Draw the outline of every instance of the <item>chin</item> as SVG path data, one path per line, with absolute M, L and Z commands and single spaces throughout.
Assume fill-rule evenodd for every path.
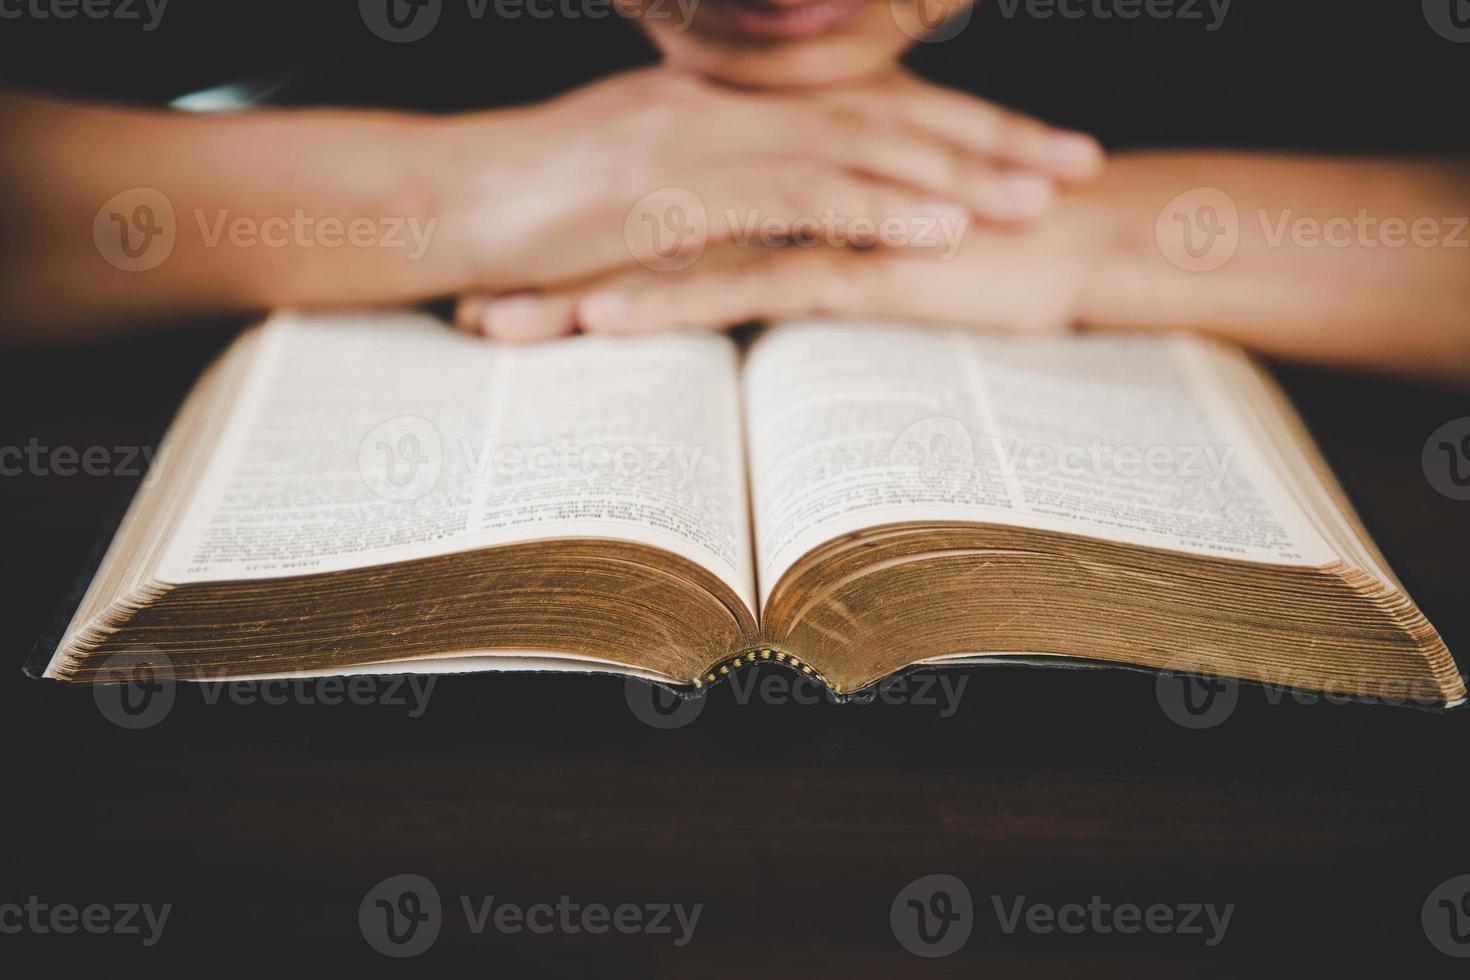
M 852 45 L 833 41 L 826 44 L 802 44 L 795 50 L 769 50 L 759 51 L 705 47 L 697 51 L 667 50 L 669 64 L 697 73 L 718 82 L 742 88 L 809 89 L 836 86 L 892 71 L 897 59 L 891 56 L 875 56 Z
M 812 29 L 814 25 L 765 23 L 751 16 L 744 24 L 730 14 L 746 0 L 726 0 L 708 11 L 703 3 L 688 30 L 677 30 L 668 22 L 644 21 L 645 29 L 670 64 L 732 86 L 751 88 L 808 89 L 840 85 L 893 70 L 912 39 L 900 29 L 884 0 L 862 4 L 827 30 Z M 782 9 L 818 8 L 824 0 L 808 3 L 786 1 Z M 752 0 L 761 11 L 772 9 L 767 0 Z

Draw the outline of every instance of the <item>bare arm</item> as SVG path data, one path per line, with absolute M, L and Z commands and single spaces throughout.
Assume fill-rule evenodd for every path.
M 1089 178 L 1101 165 L 1101 152 L 1085 137 L 1063 134 L 965 95 L 904 78 L 864 92 L 767 94 L 731 91 L 676 70 L 654 69 L 614 76 L 539 106 L 441 117 L 347 110 L 267 110 L 210 117 L 0 95 L 0 209 L 12 222 L 0 246 L 0 337 L 52 337 L 189 314 L 295 306 L 391 303 L 481 288 L 497 293 L 602 275 L 649 260 L 631 233 L 674 214 L 665 196 L 696 195 L 703 214 L 693 246 L 739 233 L 726 214 L 790 220 L 834 210 L 881 220 L 895 214 L 946 212 L 1013 225 L 1034 219 L 1050 205 L 1054 184 Z
M 1137 153 L 1116 156 L 1100 180 L 1065 195 L 1055 212 L 1026 228 L 969 227 L 955 241 L 907 251 L 790 248 L 751 250 L 732 263 L 722 254 L 679 274 L 640 273 L 542 297 L 540 311 L 517 304 L 517 317 L 549 336 L 575 328 L 605 332 L 716 327 L 752 319 L 819 314 L 917 319 L 999 330 L 1042 331 L 1078 328 L 1206 331 L 1281 357 L 1470 380 L 1470 163 L 1460 161 L 1353 160 L 1228 153 Z M 480 320 L 497 323 L 493 299 Z
M 1113 236 L 1101 248 L 1078 307 L 1078 322 L 1092 326 L 1203 330 L 1285 357 L 1470 379 L 1470 161 L 1332 160 L 1237 154 L 1149 154 L 1123 159 L 1095 196 Z
M 207 117 L 169 112 L 91 106 L 37 98 L 0 96 L 0 209 L 10 216 L 11 228 L 0 244 L 0 335 L 41 337 L 118 326 L 148 318 L 325 302 L 358 303 L 415 297 L 453 290 L 468 281 L 453 248 L 433 237 L 448 230 L 435 225 L 425 248 L 397 247 L 383 241 L 396 220 L 417 219 L 422 229 L 448 205 L 405 153 L 424 137 L 425 123 L 390 113 L 322 111 L 252 113 Z

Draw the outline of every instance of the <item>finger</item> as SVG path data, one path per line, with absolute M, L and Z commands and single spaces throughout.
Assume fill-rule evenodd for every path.
M 578 325 L 587 332 L 614 333 L 722 328 L 744 322 L 813 315 L 885 318 L 1038 334 L 1068 330 L 1073 324 L 1074 284 L 1041 253 L 1015 258 L 1027 246 L 1012 232 L 993 232 L 968 247 L 967 257 L 948 260 L 941 254 L 924 255 L 910 250 L 842 250 L 823 248 L 790 248 L 767 251 L 737 266 L 685 272 L 674 276 L 651 275 L 589 293 L 577 306 Z
M 1005 167 L 1035 171 L 1061 180 L 1085 180 L 1101 172 L 1105 155 L 1096 140 L 1087 134 L 1055 128 L 1035 119 L 972 96 L 910 78 L 853 91 L 832 91 L 818 97 L 825 101 L 872 115 L 890 123 L 899 122 L 923 132 L 942 137 L 967 151 Z
M 707 251 L 723 245 L 777 247 L 794 238 L 835 246 L 882 244 L 889 247 L 931 248 L 963 237 L 971 222 L 971 210 L 959 202 L 930 196 L 884 181 L 861 177 L 818 162 L 785 159 L 765 159 L 758 162 L 708 174 L 692 187 L 665 188 L 643 196 L 626 219 L 628 256 L 640 267 L 663 272 L 678 272 L 705 261 Z
M 456 305 L 453 321 L 456 328 L 469 333 L 480 333 L 480 325 L 483 312 L 491 297 L 487 295 L 478 294 L 460 297 Z
M 1046 212 L 1055 196 L 1050 175 L 995 162 L 994 153 L 953 140 L 950 133 L 928 132 L 899 120 L 858 106 L 836 114 L 830 106 L 812 104 L 804 117 L 789 122 L 791 144 L 803 153 L 858 172 L 964 203 L 978 217 L 999 222 L 1028 221 Z
M 831 249 L 788 248 L 763 253 L 758 259 L 729 267 L 645 280 L 590 292 L 577 304 L 577 323 L 588 333 L 618 334 L 683 330 L 717 329 L 752 320 L 788 317 L 814 313 L 839 315 L 863 306 L 862 288 L 853 274 L 862 265 L 863 253 Z
M 574 317 L 577 296 L 573 293 L 526 293 L 488 299 L 483 305 L 478 326 L 482 333 L 494 340 L 521 343 L 541 341 L 568 335 L 574 332 L 575 322 Z

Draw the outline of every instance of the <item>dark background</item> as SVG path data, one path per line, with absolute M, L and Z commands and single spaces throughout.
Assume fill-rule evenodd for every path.
M 927 706 L 739 705 L 719 690 L 689 727 L 658 732 L 635 717 L 617 680 L 488 676 L 440 680 L 422 718 L 394 706 L 212 706 L 187 691 L 159 726 L 130 733 L 104 719 L 90 694 L 23 679 L 18 667 L 137 480 L 33 475 L 0 478 L 0 662 L 0 721 L 8 750 L 0 834 L 0 901 L 173 903 L 162 943 L 145 951 L 129 936 L 0 936 L 0 970 L 36 956 L 53 972 L 92 961 L 97 969 L 372 973 L 473 968 L 483 975 L 1131 976 L 1464 975 L 1466 963 L 1435 952 L 1419 921 L 1423 900 L 1440 881 L 1468 872 L 1470 716 L 1374 706 L 1278 703 L 1250 688 L 1224 725 L 1190 732 L 1166 718 L 1149 675 L 978 669 L 953 718 Z M 989 5 L 956 41 L 918 47 L 912 62 L 927 75 L 1102 136 L 1111 147 L 1197 144 L 1406 153 L 1465 150 L 1470 48 L 1435 36 L 1413 0 L 1353 4 L 1237 0 L 1218 33 L 1186 22 L 1006 21 Z M 237 77 L 287 78 L 277 99 L 451 108 L 544 97 L 651 55 L 624 21 L 471 21 L 453 1 L 428 40 L 389 46 L 364 30 L 354 3 L 172 1 L 154 33 L 123 22 L 0 20 L 0 75 L 8 85 L 154 102 Z M 1466 391 L 1299 367 L 1280 373 L 1384 550 L 1453 651 L 1470 651 L 1470 505 L 1438 495 L 1424 476 L 1419 451 L 1436 426 L 1470 412 Z M 181 395 L 239 325 L 218 322 L 72 351 L 0 352 L 0 446 L 155 446 Z M 464 893 L 514 901 L 705 902 L 694 943 L 682 950 L 659 937 L 472 937 L 462 926 L 454 896 Z M 1003 935 L 990 912 L 989 895 L 1084 903 L 1096 893 L 1113 902 L 1235 902 L 1227 939 L 1213 951 L 1186 937 Z M 448 924 L 431 951 L 400 965 L 371 952 L 357 928 L 357 904 L 375 882 L 406 871 L 432 878 L 445 898 Z M 960 876 L 976 898 L 979 923 L 962 954 L 929 962 L 906 954 L 889 930 L 889 902 L 908 881 L 938 871 Z
M 1200 144 L 1300 149 L 1442 152 L 1470 147 L 1470 133 L 1461 101 L 1470 85 L 1470 46 L 1448 42 L 1428 28 L 1419 0 L 1233 0 L 1219 30 L 1209 32 L 1201 20 L 1006 18 L 997 0 L 982 0 L 969 26 L 951 41 L 915 45 L 909 62 L 925 76 L 1098 135 L 1111 147 Z M 279 94 L 284 101 L 371 104 L 440 110 L 546 98 L 616 70 L 653 62 L 654 54 L 635 26 L 622 18 L 474 19 L 463 0 L 446 0 L 437 27 L 421 41 L 389 44 L 368 32 L 353 0 L 170 0 L 157 29 L 145 33 L 137 21 L 0 19 L 0 81 L 52 91 L 156 103 L 202 87 L 242 78 L 291 79 Z

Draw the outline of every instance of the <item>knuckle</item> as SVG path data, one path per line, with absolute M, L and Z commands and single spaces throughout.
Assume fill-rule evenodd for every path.
M 1044 138 L 1045 130 L 1040 124 L 1023 117 L 1003 117 L 996 123 L 996 146 L 1008 157 L 1027 157 L 1035 154 Z
M 809 165 L 796 165 L 779 168 L 774 179 L 774 189 L 777 206 L 787 214 L 794 215 L 810 209 L 827 193 L 831 193 L 838 181 L 836 175 L 822 168 Z

